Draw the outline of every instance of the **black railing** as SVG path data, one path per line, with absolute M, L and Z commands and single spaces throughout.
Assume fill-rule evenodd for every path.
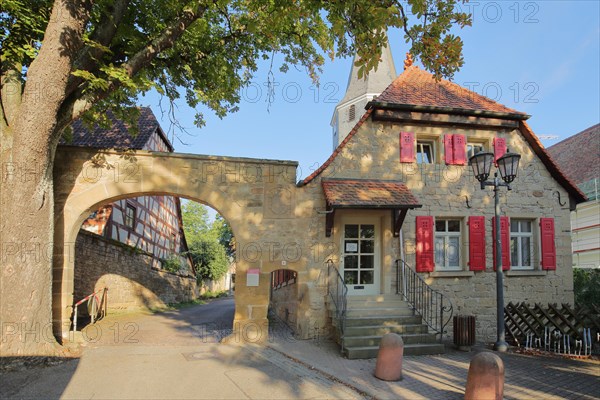
M 327 260 L 328 280 L 328 293 L 335 308 L 335 312 L 334 316 L 340 337 L 340 341 L 342 352 L 344 348 L 344 335 L 347 304 L 347 297 L 348 289 L 338 269 L 334 264 L 332 260 Z
M 435 333 L 440 335 L 441 342 L 446 327 L 452 318 L 453 309 L 452 302 L 440 292 L 431 288 L 412 268 L 402 260 L 396 260 L 396 293 L 404 298 L 417 314 L 421 316 L 423 320 Z

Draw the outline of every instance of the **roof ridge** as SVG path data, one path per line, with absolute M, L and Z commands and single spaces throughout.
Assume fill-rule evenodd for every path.
M 479 110 L 526 115 L 527 114 L 509 107 L 490 98 L 446 79 L 435 80 L 434 75 L 416 65 L 410 65 L 373 101 L 382 103 L 386 102 L 400 104 L 460 108 L 470 110 Z

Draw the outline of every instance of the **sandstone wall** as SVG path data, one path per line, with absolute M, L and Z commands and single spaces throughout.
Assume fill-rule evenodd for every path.
M 396 257 L 404 258 L 410 266 L 415 267 L 415 216 L 428 216 L 462 219 L 461 271 L 423 273 L 422 277 L 434 288 L 449 296 L 454 305 L 454 314 L 477 315 L 477 339 L 483 341 L 495 340 L 496 331 L 496 281 L 492 257 L 492 231 L 491 220 L 494 214 L 492 188 L 481 190 L 469 166 L 448 166 L 443 161 L 443 134 L 464 134 L 468 139 L 482 143 L 491 151 L 493 137 L 504 137 L 511 151 L 521 154 L 520 171 L 510 191 L 500 188 L 501 215 L 532 220 L 534 231 L 533 271 L 506 271 L 504 279 L 505 302 L 573 303 L 573 291 L 569 205 L 559 204 L 559 195 L 563 202 L 569 198 L 566 190 L 555 181 L 541 161 L 534 153 L 518 129 L 485 129 L 466 125 L 445 126 L 438 121 L 439 126 L 409 123 L 375 122 L 368 119 L 339 153 L 324 173 L 303 189 L 314 203 L 322 207 L 326 204 L 320 187 L 322 178 L 343 178 L 395 180 L 404 182 L 424 206 L 419 209 L 409 211 L 403 225 L 401 238 L 384 237 L 382 260 L 382 293 L 395 293 L 395 270 L 393 263 Z M 432 140 L 436 145 L 436 164 L 399 163 L 399 134 L 403 131 L 414 132 L 417 138 Z M 479 272 L 468 271 L 468 228 L 466 224 L 468 216 L 484 216 L 486 221 L 486 270 Z M 557 264 L 556 271 L 541 270 L 539 249 L 539 218 L 554 217 Z M 340 243 L 341 217 L 348 214 L 368 216 L 367 212 L 358 210 L 341 210 L 336 212 L 332 239 L 324 236 L 324 217 L 314 223 L 316 240 L 323 244 L 329 242 L 337 249 Z M 392 224 L 389 212 L 376 215 L 388 232 Z M 332 258 L 339 264 L 339 251 L 332 251 Z M 452 335 L 451 323 L 446 330 Z
M 271 293 L 271 306 L 278 318 L 290 327 L 295 328 L 297 323 L 298 292 L 297 294 L 298 285 L 294 283 L 286 284 L 278 288 L 274 288 Z
M 157 270 L 152 267 L 152 257 L 121 244 L 81 230 L 77 238 L 75 249 L 75 274 L 74 297 L 77 301 L 90 294 L 105 287 L 108 288 L 108 310 L 130 310 L 154 308 L 164 306 L 170 303 L 177 303 L 190 301 L 198 297 L 195 276 L 185 276 Z M 83 305 L 78 312 L 85 311 Z

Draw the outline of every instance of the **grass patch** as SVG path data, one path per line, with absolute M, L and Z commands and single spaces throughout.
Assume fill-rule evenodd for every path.
M 200 299 L 206 300 L 219 298 L 228 296 L 228 291 L 224 290 L 222 291 L 218 291 L 214 292 L 212 291 L 208 291 L 201 295 L 200 294 Z

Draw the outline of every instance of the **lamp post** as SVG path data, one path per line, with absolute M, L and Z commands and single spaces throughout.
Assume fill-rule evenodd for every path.
M 480 183 L 481 189 L 484 190 L 485 186 L 492 186 L 494 191 L 495 213 L 495 238 L 496 250 L 495 254 L 496 266 L 496 284 L 497 306 L 497 340 L 494 346 L 494 350 L 504 352 L 508 349 L 508 345 L 505 340 L 504 311 L 503 276 L 502 259 L 501 232 L 499 217 L 500 215 L 500 209 L 498 192 L 501 186 L 506 186 L 508 190 L 511 190 L 510 184 L 516 178 L 519 161 L 521 157 L 519 154 L 512 153 L 508 152 L 501 157 L 496 162 L 498 171 L 494 173 L 494 177 L 492 181 L 487 180 L 490 174 L 492 164 L 494 161 L 494 154 L 489 152 L 481 152 L 476 154 L 469 159 L 469 164 L 472 168 L 476 178 Z M 501 177 L 504 182 L 501 182 L 497 172 L 499 171 Z

